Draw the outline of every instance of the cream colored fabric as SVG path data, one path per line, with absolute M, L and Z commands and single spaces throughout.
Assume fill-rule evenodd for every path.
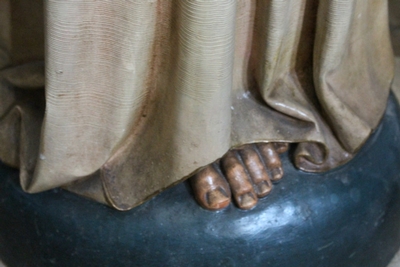
M 46 21 L 46 109 L 41 130 L 35 129 L 42 119 L 40 108 L 36 109 L 32 102 L 40 103 L 40 97 L 19 103 L 20 99 L 36 93 L 40 83 L 40 65 L 31 63 L 19 66 L 34 57 L 18 53 L 12 42 L 15 24 L 8 14 L 17 14 L 19 0 L 15 2 L 0 0 L 0 5 L 10 7 L 2 9 L 0 24 L 8 25 L 9 31 L 0 32 L 2 53 L 6 67 L 1 73 L 4 85 L 0 90 L 0 146 L 0 158 L 8 164 L 21 167 L 21 184 L 27 192 L 37 192 L 60 186 L 124 210 L 129 209 L 169 186 L 187 177 L 197 169 L 221 157 L 229 148 L 252 142 L 284 141 L 299 143 L 295 155 L 296 166 L 307 171 L 324 171 L 349 161 L 377 125 L 384 111 L 393 72 L 393 61 L 388 30 L 387 3 L 383 0 L 335 0 L 329 1 L 307 0 L 149 0 L 113 1 L 78 0 L 74 1 L 48 0 L 45 7 Z

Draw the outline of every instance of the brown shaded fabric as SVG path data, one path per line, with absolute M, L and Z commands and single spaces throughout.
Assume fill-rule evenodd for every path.
M 0 157 L 4 162 L 21 168 L 21 183 L 25 191 L 38 192 L 60 186 L 123 210 L 132 208 L 155 194 L 187 177 L 199 168 L 214 161 L 233 147 L 247 143 L 281 141 L 298 143 L 294 162 L 299 169 L 315 172 L 328 170 L 350 160 L 377 125 L 384 111 L 393 72 L 393 59 L 388 30 L 387 2 L 383 0 L 336 0 L 328 1 L 306 0 L 251 0 L 166 1 L 162 0 L 110 1 L 81 0 L 77 1 L 48 0 L 45 8 L 46 20 L 46 70 L 44 76 L 39 63 L 27 63 L 41 57 L 40 49 L 20 53 L 11 38 L 21 39 L 20 26 L 12 16 L 22 7 L 5 0 L 0 0 L 1 10 L 0 25 L 8 25 L 1 35 L 0 66 L 4 66 L 0 74 L 3 82 L 0 97 Z M 41 108 L 40 89 L 43 78 L 46 83 L 46 110 L 43 118 Z M 26 22 L 29 27 L 40 24 Z M 24 5 L 23 0 L 12 2 Z

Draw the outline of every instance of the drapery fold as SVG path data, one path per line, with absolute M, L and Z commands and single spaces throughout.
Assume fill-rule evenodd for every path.
M 199 168 L 221 157 L 229 148 L 248 143 L 281 141 L 298 143 L 294 158 L 298 168 L 315 172 L 331 169 L 350 160 L 377 125 L 384 111 L 393 73 L 393 61 L 388 29 L 387 4 L 386 0 L 336 0 L 328 1 L 306 0 L 245 0 L 171 1 L 155 0 L 109 1 L 79 0 L 75 1 L 47 0 L 45 6 L 46 28 L 45 39 L 46 55 L 44 75 L 38 63 L 29 63 L 41 57 L 41 51 L 32 50 L 32 54 L 16 51 L 11 40 L 24 36 L 15 29 L 17 24 L 11 15 L 22 11 L 25 2 L 0 0 L 1 10 L 0 25 L 7 25 L 0 34 L 0 60 L 2 84 L 0 90 L 0 160 L 21 169 L 21 185 L 29 192 L 38 192 L 60 186 L 123 210 L 132 208 L 155 194 L 187 177 Z M 43 117 L 44 98 L 40 97 L 43 78 L 46 84 L 46 109 Z

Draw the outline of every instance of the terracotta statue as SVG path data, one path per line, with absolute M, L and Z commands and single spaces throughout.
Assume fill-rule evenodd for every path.
M 75 1 L 47 0 L 44 11 L 46 31 L 41 20 L 42 1 L 0 0 L 0 160 L 9 165 L 20 168 L 21 186 L 28 192 L 34 193 L 61 186 L 79 194 L 122 210 L 131 209 L 168 187 L 190 177 L 197 200 L 205 208 L 216 210 L 226 207 L 233 199 L 239 208 L 248 209 L 255 206 L 258 198 L 267 195 L 273 187 L 271 182 L 281 179 L 283 174 L 279 156 L 293 142 L 294 164 L 304 171 L 323 172 L 348 162 L 357 152 L 380 121 L 385 108 L 393 73 L 393 58 L 389 35 L 387 0 L 200 0 L 194 1 L 134 0 L 102 1 L 84 0 Z M 20 13 L 22 4 L 32 6 L 29 14 Z M 45 68 L 39 61 L 45 59 Z

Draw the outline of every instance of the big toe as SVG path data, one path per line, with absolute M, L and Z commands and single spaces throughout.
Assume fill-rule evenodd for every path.
M 206 209 L 213 210 L 218 210 L 222 209 L 226 207 L 230 204 L 231 200 L 231 194 L 229 186 L 225 179 L 221 174 L 216 164 L 210 164 L 201 170 L 194 176 L 190 180 L 193 190 L 196 199 L 199 204 Z

